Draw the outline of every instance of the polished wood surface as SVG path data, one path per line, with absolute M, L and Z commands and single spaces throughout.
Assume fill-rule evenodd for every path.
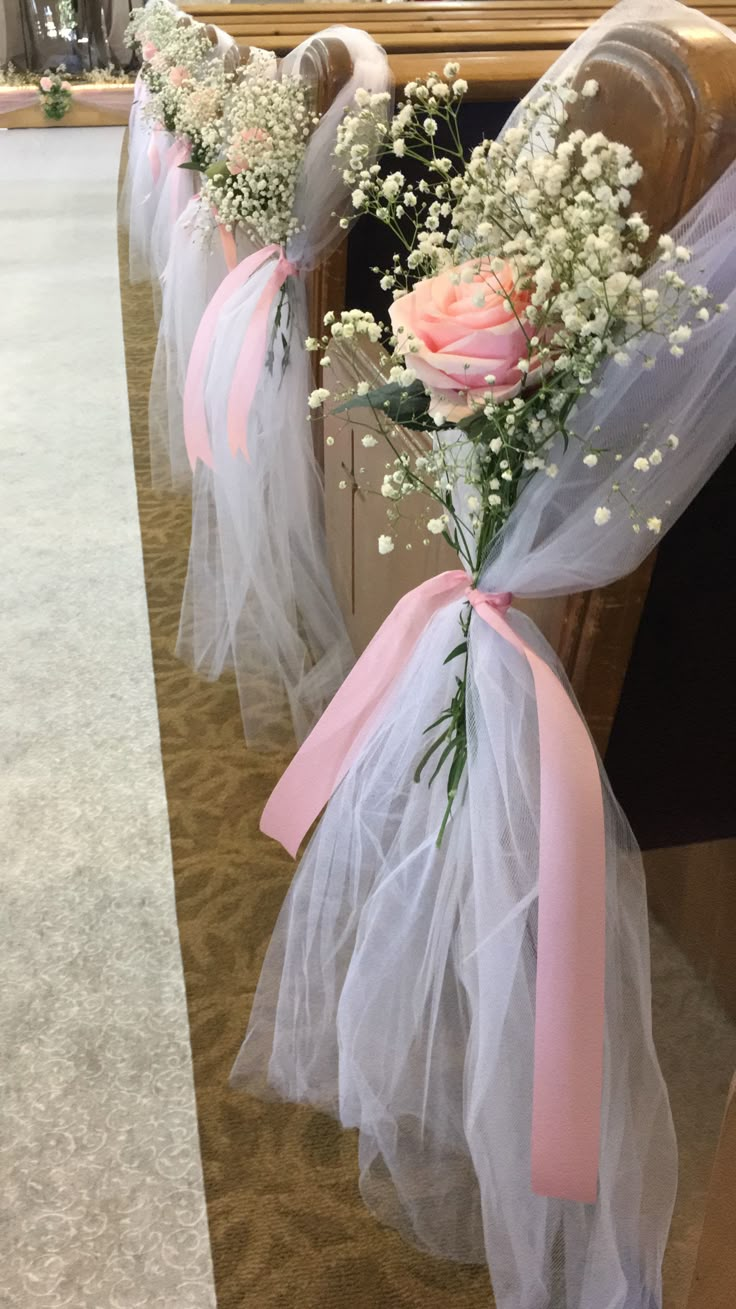
M 685 1309 L 732 1309 L 736 1300 L 736 1076 L 730 1088 L 712 1175 L 703 1227 L 692 1285 Z
M 500 0 L 458 0 L 454 3 L 432 3 L 424 0 L 387 5 L 382 3 L 336 4 L 324 3 L 214 6 L 202 5 L 190 6 L 188 11 L 204 21 L 212 21 L 239 38 L 247 36 L 255 44 L 265 44 L 283 53 L 327 24 L 356 24 L 368 31 L 385 47 L 394 68 L 394 56 L 410 53 L 433 54 L 436 60 L 454 54 L 493 52 L 516 52 L 517 80 L 521 69 L 526 69 L 526 87 L 534 83 L 543 54 L 548 68 L 558 53 L 576 39 L 586 27 L 613 6 L 605 3 L 585 3 L 581 0 L 551 0 L 547 5 L 540 0 L 518 0 L 517 4 Z M 736 0 L 714 0 L 701 7 L 727 25 L 736 25 Z M 527 63 L 518 56 L 535 53 L 536 61 Z M 398 64 L 394 70 L 398 83 L 404 72 Z

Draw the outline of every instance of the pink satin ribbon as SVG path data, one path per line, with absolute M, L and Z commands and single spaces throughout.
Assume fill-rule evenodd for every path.
M 277 255 L 275 266 L 258 300 L 239 352 L 228 397 L 227 424 L 229 446 L 233 455 L 240 451 L 247 457 L 247 431 L 249 411 L 267 352 L 269 315 L 276 294 L 288 276 L 296 272 L 295 266 L 287 260 L 281 247 L 271 243 L 236 265 L 223 281 L 205 311 L 196 335 L 187 371 L 184 394 L 184 429 L 187 452 L 193 470 L 198 459 L 211 469 L 213 461 L 205 408 L 204 389 L 206 370 L 220 315 L 228 301 L 265 262 Z
M 157 146 L 157 134 L 163 130 L 159 124 L 154 124 L 151 131 L 147 154 L 151 170 L 152 181 L 155 186 L 158 182 L 161 169 L 160 158 Z
M 228 271 L 232 271 L 237 266 L 237 249 L 234 234 L 222 224 L 218 222 L 218 230 L 220 237 L 223 253 Z
M 540 764 L 539 891 L 531 1184 L 536 1194 L 587 1203 L 596 1201 L 599 1156 L 603 1062 L 605 939 L 605 835 L 602 792 L 597 758 L 585 725 L 554 671 L 519 637 L 504 617 L 512 596 L 484 594 L 469 588 L 466 573 L 452 570 L 431 579 L 403 597 L 381 627 L 280 780 L 263 811 L 260 828 L 295 856 L 304 836 L 341 781 L 376 720 L 377 714 L 433 615 L 450 602 L 466 597 L 479 617 L 528 661 L 533 680 L 538 712 Z

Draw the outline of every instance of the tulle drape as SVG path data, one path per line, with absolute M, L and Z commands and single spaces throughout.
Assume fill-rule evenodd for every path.
M 433 618 L 314 832 L 280 916 L 263 968 L 247 1035 L 232 1074 L 236 1086 L 323 1108 L 360 1133 L 361 1191 L 373 1213 L 424 1249 L 443 1257 L 488 1262 L 498 1309 L 662 1309 L 661 1265 L 676 1189 L 676 1148 L 667 1095 L 652 1041 L 646 901 L 640 852 L 601 767 L 606 839 L 606 965 L 604 1074 L 598 1200 L 591 1206 L 537 1196 L 532 1192 L 530 1152 L 534 1045 L 539 835 L 539 741 L 536 704 L 527 661 L 475 615 L 471 620 L 467 717 L 469 756 L 464 783 L 442 845 L 435 845 L 446 801 L 446 768 L 431 787 L 412 778 L 428 740 L 423 731 L 448 705 L 455 689 L 454 672 L 442 661 L 459 640 L 460 602 L 451 603 Z M 661 517 L 665 532 L 731 446 L 736 428 L 736 371 L 733 316 L 727 313 L 697 333 L 682 361 L 653 341 L 642 348 L 660 357 L 653 372 L 606 366 L 598 395 L 582 402 L 573 425 L 583 438 L 599 423 L 595 444 L 612 452 L 588 469 L 576 444 L 557 454 L 558 478 L 536 477 L 525 487 L 478 584 L 481 591 L 549 596 L 604 584 L 634 568 L 656 541 L 646 527 L 637 533 L 612 483 L 631 488 L 640 515 Z M 705 283 L 717 299 L 736 307 L 736 169 L 732 167 L 673 234 L 694 253 L 680 270 L 691 285 Z M 626 4 L 597 26 L 598 34 L 624 20 L 693 16 L 677 4 Z M 530 619 L 512 608 L 509 623 L 568 685 L 556 657 Z M 665 453 L 646 473 L 633 469 L 634 460 L 656 448 Z M 611 500 L 611 520 L 597 527 L 593 511 Z M 594 45 L 596 32 L 581 40 L 577 55 Z
M 199 200 L 195 196 L 174 225 L 166 267 L 161 279 L 161 310 L 149 401 L 149 424 L 152 484 L 158 489 L 191 489 L 192 473 L 185 445 L 183 422 L 183 395 L 188 363 L 196 333 L 207 305 L 229 270 L 218 228 L 207 234 L 198 228 Z M 242 232 L 234 236 L 237 258 L 242 259 L 253 253 L 254 246 Z
M 205 676 L 216 678 L 229 666 L 236 672 L 247 741 L 270 746 L 282 739 L 285 720 L 291 719 L 297 739 L 303 740 L 352 664 L 352 650 L 329 576 L 324 535 L 321 477 L 314 452 L 306 400 L 313 385 L 304 343 L 308 328 L 304 274 L 319 263 L 343 236 L 336 216 L 347 191 L 333 156 L 337 125 L 358 88 L 383 91 L 389 83 L 385 55 L 366 33 L 336 26 L 320 35 L 342 41 L 352 57 L 352 75 L 312 134 L 300 172 L 294 205 L 300 228 L 284 252 L 296 269 L 272 305 L 268 326 L 270 361 L 262 368 L 247 423 L 248 462 L 230 451 L 227 434 L 227 410 L 240 352 L 274 263 L 266 262 L 229 300 L 218 322 L 206 370 L 204 398 L 213 455 L 212 470 L 198 463 L 193 483 L 193 525 L 178 652 Z M 284 60 L 284 73 L 297 73 L 310 39 Z
M 159 267 L 165 254 L 166 260 L 160 275 L 160 320 L 149 402 L 149 424 L 152 484 L 158 489 L 190 490 L 193 475 L 185 447 L 183 423 L 183 398 L 187 367 L 196 332 L 206 307 L 228 271 L 219 229 L 214 228 L 207 234 L 206 226 L 198 225 L 199 201 L 192 197 L 170 227 L 174 210 L 162 195 L 154 234 L 155 259 Z M 253 243 L 243 232 L 233 235 L 238 261 L 254 252 Z M 275 55 L 271 57 L 270 73 L 277 77 L 278 67 Z M 197 178 L 196 174 L 178 169 L 180 177 Z M 175 207 L 179 207 L 183 187 L 180 181 Z M 264 76 L 265 62 L 259 61 L 259 75 Z M 190 198 L 199 185 L 191 182 Z M 157 233 L 161 243 L 156 247 Z
M 156 282 L 162 277 L 168 257 L 174 226 L 198 187 L 198 175 L 192 171 L 179 169 L 182 158 L 175 150 L 176 138 L 162 127 L 145 118 L 143 111 L 149 95 L 139 76 L 136 83 L 128 130 L 128 161 L 119 209 L 120 222 L 129 232 L 129 276 L 132 283 L 152 278 Z M 208 59 L 226 59 L 236 47 L 235 38 L 215 27 L 216 40 Z
M 127 169 L 119 209 L 121 223 L 128 230 L 129 244 L 129 277 L 131 282 L 146 281 L 151 275 L 151 238 L 159 202 L 167 174 L 173 137 L 161 127 L 154 126 L 143 113 L 149 95 L 146 85 L 137 79 L 129 122 Z

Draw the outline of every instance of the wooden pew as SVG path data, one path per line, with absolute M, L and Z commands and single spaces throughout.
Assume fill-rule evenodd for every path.
M 280 53 L 326 25 L 336 23 L 359 24 L 383 44 L 390 56 L 402 53 L 519 50 L 558 50 L 567 46 L 592 22 L 612 6 L 607 3 L 578 3 L 574 0 L 553 0 L 547 5 L 541 0 L 518 0 L 517 4 L 500 0 L 457 0 L 456 4 L 407 1 L 389 5 L 380 3 L 342 4 L 321 3 L 214 6 L 191 6 L 188 11 L 205 20 L 214 21 L 237 37 L 268 40 Z M 712 0 L 703 7 L 726 24 L 736 22 L 735 0 Z
M 282 54 L 325 26 L 336 24 L 357 24 L 369 32 L 386 49 L 396 85 L 441 66 L 449 58 L 461 56 L 464 75 L 470 84 L 470 98 L 501 100 L 522 96 L 552 64 L 557 56 L 591 23 L 612 6 L 603 0 L 516 0 L 439 0 L 404 0 L 403 4 L 319 2 L 302 4 L 190 5 L 187 11 L 203 21 L 216 23 L 240 41 L 266 45 Z M 711 0 L 703 8 L 726 24 L 736 27 L 736 0 Z
M 733 1309 L 736 1292 L 736 1077 L 731 1086 L 723 1121 L 707 1202 L 706 1211 L 693 1280 L 685 1309 Z
M 724 36 L 687 26 L 669 30 L 646 24 L 609 34 L 589 57 L 581 76 L 593 77 L 617 90 L 614 95 L 579 102 L 576 112 L 587 129 L 600 130 L 631 145 L 646 171 L 633 205 L 648 212 L 654 230 L 664 230 L 696 201 L 736 155 L 736 47 Z M 356 490 L 352 478 L 379 489 L 387 453 L 380 447 L 364 451 L 357 431 L 332 418 L 325 432 L 335 440 L 325 451 L 326 508 L 331 559 L 336 585 L 357 650 L 361 650 L 401 594 L 433 573 L 455 564 L 455 556 L 434 538 L 428 548 L 419 530 L 403 534 L 405 546 L 384 560 L 377 555 L 376 537 L 386 529 L 385 500 Z M 634 575 L 601 591 L 527 605 L 562 659 L 600 750 L 605 751 L 654 562 L 650 559 Z M 341 307 L 339 270 L 327 269 L 333 308 Z M 714 122 L 721 126 L 717 133 L 705 129 Z M 351 239 L 360 241 L 360 226 Z

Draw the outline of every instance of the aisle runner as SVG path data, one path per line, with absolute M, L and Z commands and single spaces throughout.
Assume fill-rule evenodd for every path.
M 123 361 L 115 232 L 117 174 L 122 130 L 97 128 L 1 134 L 0 167 L 4 180 L 0 224 L 2 360 L 0 364 L 0 589 L 0 751 L 4 769 L 0 798 L 0 1176 L 4 1210 L 0 1234 L 0 1305 L 5 1309 L 212 1309 L 215 1303 L 204 1202 L 141 557 Z

